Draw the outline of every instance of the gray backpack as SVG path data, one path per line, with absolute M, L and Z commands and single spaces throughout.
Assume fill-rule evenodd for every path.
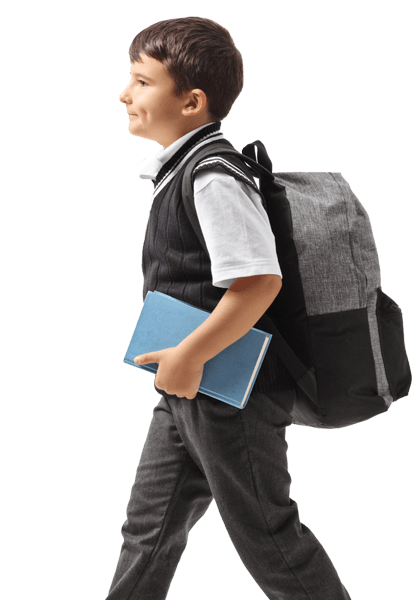
M 272 343 L 282 362 L 296 381 L 297 396 L 292 417 L 295 424 L 321 428 L 337 428 L 355 424 L 387 411 L 393 401 L 408 395 L 412 377 L 404 343 L 402 312 L 398 305 L 381 290 L 378 256 L 368 215 L 340 173 L 314 172 L 272 173 L 272 164 L 263 144 L 259 141 L 248 144 L 240 154 L 228 143 L 219 141 L 207 145 L 191 158 L 183 177 L 183 202 L 192 225 L 204 248 L 205 243 L 194 206 L 193 189 L 193 172 L 205 157 L 233 154 L 243 159 L 245 173 L 259 178 L 259 187 L 276 241 L 276 250 L 283 277 L 283 288 L 264 315 L 268 331 L 273 333 Z M 254 155 L 257 146 L 258 158 Z

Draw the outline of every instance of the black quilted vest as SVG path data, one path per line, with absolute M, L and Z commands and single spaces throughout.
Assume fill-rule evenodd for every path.
M 184 171 L 192 155 L 206 145 L 214 142 L 233 147 L 220 133 L 221 122 L 216 122 L 202 129 L 192 136 L 161 168 L 154 183 L 154 193 L 143 245 L 142 266 L 144 280 L 143 293 L 143 302 L 148 292 L 156 290 L 210 312 L 215 308 L 227 289 L 213 286 L 210 257 L 203 248 L 192 227 L 182 202 L 181 188 Z M 294 381 L 283 366 L 280 360 L 269 346 L 252 391 L 273 391 L 294 388 Z M 259 192 L 248 167 L 236 156 L 223 155 L 219 156 L 215 153 L 213 162 L 206 158 L 204 164 L 198 166 L 197 170 L 220 165 L 238 179 L 247 183 Z M 267 331 L 267 327 L 261 326 L 258 321 L 254 327 Z M 199 393 L 198 397 L 206 398 L 206 395 Z

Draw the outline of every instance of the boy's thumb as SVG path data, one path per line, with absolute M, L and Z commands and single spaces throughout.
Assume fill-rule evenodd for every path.
M 136 364 L 146 364 L 152 362 L 152 360 L 150 360 L 151 353 L 147 354 L 145 354 L 137 356 L 133 359 Z
M 136 365 L 140 365 L 147 364 L 145 360 L 144 361 L 145 357 L 147 360 L 147 354 L 140 354 L 139 356 L 135 356 L 134 359 L 133 359 L 136 364 Z

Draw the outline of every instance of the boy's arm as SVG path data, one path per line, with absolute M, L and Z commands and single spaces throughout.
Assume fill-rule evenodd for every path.
M 246 334 L 255 324 L 270 306 L 281 289 L 283 279 L 278 275 L 257 275 L 248 277 L 237 278 L 233 284 L 229 287 L 209 317 L 177 346 L 163 350 L 140 355 L 133 360 L 138 364 L 158 363 L 159 367 L 156 376 L 155 385 L 169 394 L 192 399 L 196 396 L 202 377 L 204 363 L 212 358 Z
M 255 324 L 270 306 L 281 289 L 282 283 L 281 277 L 277 275 L 258 275 L 238 278 L 227 290 L 213 311 L 205 321 L 177 346 L 193 361 L 203 364 L 245 335 Z

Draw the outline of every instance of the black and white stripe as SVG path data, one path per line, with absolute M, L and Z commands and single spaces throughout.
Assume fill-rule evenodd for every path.
M 239 177 L 246 183 L 250 185 L 259 193 L 259 188 L 253 179 L 249 178 L 243 171 L 231 163 L 227 160 L 219 156 L 215 156 L 213 157 L 208 157 L 204 159 L 194 168 L 193 173 L 197 171 L 205 168 L 209 168 L 210 165 L 215 166 L 219 165 L 230 171 L 235 174 Z

